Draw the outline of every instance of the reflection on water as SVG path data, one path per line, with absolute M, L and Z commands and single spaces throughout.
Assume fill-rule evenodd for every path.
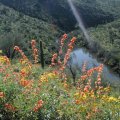
M 74 65 L 77 69 L 79 69 L 77 68 L 82 69 L 82 66 L 84 62 L 87 62 L 87 69 L 89 69 L 100 65 L 102 62 L 99 62 L 93 55 L 88 52 L 88 50 L 82 48 L 74 51 L 73 51 L 71 55 L 72 59 L 72 64 L 74 64 Z M 116 85 L 120 85 L 120 79 L 119 75 L 116 74 L 111 71 L 108 66 L 104 65 L 104 68 L 102 76 L 107 83 L 110 83 Z

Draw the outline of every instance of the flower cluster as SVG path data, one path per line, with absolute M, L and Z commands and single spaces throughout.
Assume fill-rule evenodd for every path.
M 62 53 L 62 49 L 64 45 L 64 42 L 67 38 L 68 37 L 67 34 L 64 34 L 61 39 L 60 42 L 60 46 L 59 55 L 63 54 Z
M 37 41 L 33 40 L 31 42 L 32 49 L 33 51 L 34 63 L 37 63 L 38 61 L 38 49 L 36 47 L 36 42 Z
M 0 98 L 4 98 L 5 95 L 4 92 L 0 92 Z
M 31 70 L 31 64 L 29 60 L 22 50 L 17 46 L 15 46 L 14 49 L 15 50 L 21 54 L 22 58 L 23 59 L 20 59 L 21 64 L 27 64 L 27 67 L 28 65 Z
M 19 52 L 24 60 L 28 60 L 26 56 L 22 50 L 17 46 L 15 46 L 14 49 L 15 50 Z
M 111 96 L 103 95 L 102 98 L 103 101 L 108 102 L 119 102 L 120 104 L 120 100 L 117 98 Z
M 14 106 L 8 103 L 6 103 L 5 106 L 6 109 L 14 112 L 16 109 Z
M 39 100 L 35 106 L 33 110 L 34 112 L 38 112 L 38 111 L 43 105 L 43 101 L 41 100 Z
M 55 52 L 55 54 L 53 54 L 51 61 L 51 65 L 49 66 L 55 66 L 57 64 L 56 61 L 58 56 Z
M 45 73 L 44 74 L 40 76 L 40 82 L 48 82 L 49 79 L 54 79 L 58 77 L 54 72 L 48 73 L 47 72 Z
M 61 61 L 60 58 L 61 57 L 56 54 L 57 53 L 53 54 L 51 61 L 51 66 L 55 66 L 56 65 L 60 66 L 60 70 L 63 71 L 64 70 L 67 63 L 70 57 L 70 53 L 72 52 L 74 43 L 75 43 L 76 39 L 76 37 L 73 37 L 68 45 L 68 48 L 64 58 L 63 64 L 63 66 Z M 64 34 L 62 37 L 60 43 L 61 41 L 60 46 L 59 55 L 61 55 L 63 53 L 62 50 L 64 43 L 64 42 L 67 38 L 68 37 L 67 34 Z
M 65 67 L 67 63 L 69 58 L 70 58 L 70 53 L 72 52 L 74 43 L 75 43 L 76 39 L 76 37 L 73 37 L 68 45 L 68 49 L 65 55 L 64 60 L 64 65 Z
M 98 69 L 97 72 L 98 70 L 97 80 L 95 84 L 96 84 L 96 87 L 101 86 L 101 76 L 103 69 L 103 64 L 101 64 Z
M 5 64 L 5 63 L 9 65 L 10 65 L 10 61 L 8 57 L 6 56 L 0 56 L 0 63 Z
M 103 69 L 103 64 L 100 65 L 100 66 L 92 68 L 84 73 L 85 74 L 81 76 L 81 80 L 85 80 L 93 75 L 93 74 L 96 70 L 98 72 L 98 76 L 97 77 L 99 82 L 100 82 L 99 79 L 100 81 L 102 71 Z
M 31 86 L 32 85 L 32 81 L 30 80 L 21 79 L 19 83 L 20 83 L 20 85 L 24 87 Z

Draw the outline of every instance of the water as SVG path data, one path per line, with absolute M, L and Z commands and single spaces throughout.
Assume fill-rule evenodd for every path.
M 78 68 L 76 69 L 82 69 L 83 64 L 86 60 L 87 64 L 87 69 L 88 69 L 101 65 L 99 64 L 103 64 L 95 58 L 93 54 L 92 56 L 92 54 L 88 52 L 89 51 L 83 48 L 80 49 L 74 50 L 71 55 L 72 57 L 72 64 Z M 109 83 L 116 86 L 120 86 L 120 76 L 112 71 L 110 69 L 108 66 L 104 65 L 103 73 L 102 74 L 102 78 L 104 78 L 104 82 Z

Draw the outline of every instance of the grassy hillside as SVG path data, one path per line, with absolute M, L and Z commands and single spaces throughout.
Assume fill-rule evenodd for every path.
M 18 11 L 22 12 L 32 17 L 38 18 L 46 21 L 50 23 L 53 23 L 57 25 L 64 30 L 69 30 L 69 31 L 74 29 L 76 22 L 68 5 L 67 0 L 23 0 L 10 0 L 12 1 L 6 0 L 0 0 L 2 3 L 13 8 Z M 88 26 L 95 26 L 99 24 L 102 24 L 107 22 L 112 21 L 120 16 L 119 9 L 120 11 L 120 1 L 116 0 L 105 0 L 107 1 L 99 0 L 74 0 L 74 3 L 82 17 L 87 27 Z
M 103 69 L 103 65 L 98 66 L 92 69 L 86 70 L 86 63 L 83 67 L 83 71 L 79 75 L 78 79 L 74 80 L 71 78 L 72 74 L 68 73 L 67 71 L 66 63 L 73 48 L 74 43 L 76 39 L 75 40 L 75 36 L 69 43 L 70 43 L 69 47 L 68 47 L 63 61 L 60 62 L 59 55 L 54 54 L 52 60 L 51 67 L 47 67 L 44 69 L 41 68 L 39 64 L 32 64 L 31 61 L 24 57 L 24 50 L 21 54 L 21 50 L 17 45 L 16 52 L 19 52 L 21 55 L 20 59 L 21 60 L 17 59 L 13 64 L 7 57 L 0 55 L 0 113 L 0 119 L 3 120 L 43 120 L 105 120 L 110 119 L 115 120 L 119 120 L 120 116 L 120 98 L 119 93 L 114 92 L 114 95 L 110 86 L 106 86 L 106 87 L 102 85 L 102 80 L 101 76 Z M 65 41 L 66 37 L 66 34 L 63 38 Z
M 46 44 L 47 47 L 53 43 L 54 43 L 56 39 L 59 35 L 60 34 L 60 30 L 56 26 L 43 21 L 39 19 L 33 18 L 16 11 L 11 8 L 5 6 L 1 4 L 0 5 L 0 49 L 3 49 L 6 54 L 9 55 L 9 53 L 13 51 L 13 48 L 14 46 L 19 44 L 24 50 L 29 50 L 30 48 L 25 46 L 29 46 L 31 38 L 32 39 L 36 39 L 38 41 L 42 40 Z M 30 53 L 25 52 L 28 54 Z M 46 49 L 47 51 L 47 48 Z

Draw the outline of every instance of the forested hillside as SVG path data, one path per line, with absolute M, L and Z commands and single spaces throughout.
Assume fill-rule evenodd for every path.
M 68 5 L 67 0 L 23 0 L 10 0 L 12 1 L 6 0 L 0 0 L 0 2 L 1 2 L 6 5 L 15 9 L 16 10 L 33 17 L 46 21 L 50 23 L 56 24 L 61 28 L 65 30 L 70 30 L 74 29 L 76 22 L 74 18 Z M 87 27 L 88 26 L 95 26 L 102 23 L 102 24 L 108 22 L 112 21 L 120 16 L 119 9 L 120 11 L 120 1 L 116 0 L 105 0 L 107 1 L 99 0 L 74 0 L 74 3 L 83 19 L 83 20 Z
M 53 25 L 36 18 L 33 18 L 18 12 L 11 8 L 5 6 L 1 4 L 0 5 L 0 49 L 1 49 L 6 53 L 9 58 L 12 53 L 13 49 L 15 45 L 20 45 L 22 48 L 23 49 L 27 51 L 27 54 L 29 54 L 28 52 L 30 48 L 25 46 L 29 46 L 31 38 L 32 39 L 37 39 L 37 41 L 38 41 L 42 40 L 45 44 L 46 42 L 48 47 L 51 44 L 55 42 L 56 38 L 59 36 L 60 32 L 60 31 L 57 26 Z M 47 43 L 51 43 L 49 44 Z
M 47 53 L 51 49 L 55 50 L 55 44 L 56 39 L 58 39 L 62 32 L 63 31 L 68 33 L 77 30 L 77 23 L 67 2 L 67 0 L 10 0 L 0 0 L 0 22 L 1 20 L 0 29 L 0 37 L 2 38 L 0 41 L 1 44 L 0 47 L 7 55 L 8 56 L 10 56 L 12 50 L 8 50 L 8 49 L 17 44 L 21 44 L 22 48 L 27 52 L 25 53 L 29 55 L 29 49 L 27 46 L 27 51 L 25 46 L 29 44 L 30 39 L 37 39 L 37 41 L 43 40 L 46 44 L 45 53 Z M 94 39 L 94 42 L 98 43 L 102 50 L 103 47 L 103 52 L 99 51 L 99 54 L 106 53 L 108 52 L 111 57 L 107 57 L 106 54 L 101 57 L 108 59 L 104 61 L 113 66 L 117 63 L 117 68 L 119 68 L 119 39 L 120 41 L 119 34 L 119 22 L 120 14 L 120 1 L 118 0 L 105 0 L 107 1 L 101 0 L 74 0 L 74 4 L 83 20 L 84 23 L 88 30 L 90 29 L 90 33 Z M 98 52 L 98 51 L 97 47 L 94 51 Z M 112 58 L 112 60 L 108 60 L 109 59 L 108 58 Z M 115 22 L 111 23 L 109 23 L 113 21 Z M 3 44 L 3 41 L 7 41 L 5 42 Z M 17 41 L 17 43 L 15 42 L 13 41 Z

